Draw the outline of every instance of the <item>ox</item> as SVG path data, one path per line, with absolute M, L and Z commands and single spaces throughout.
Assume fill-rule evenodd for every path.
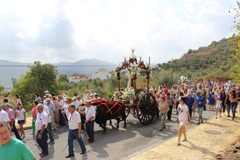
M 124 122 L 124 128 L 126 128 L 126 117 L 125 110 L 126 108 L 124 103 L 119 101 L 113 101 L 115 102 L 110 102 L 102 103 L 98 105 L 97 106 L 96 111 L 96 115 L 95 122 L 100 125 L 103 129 L 103 134 L 107 133 L 106 132 L 106 124 L 107 120 L 115 119 L 117 120 L 117 124 L 116 131 L 119 127 L 119 124 L 121 117 Z M 115 128 L 112 125 L 113 129 Z M 113 107 L 115 107 L 114 109 L 113 111 Z

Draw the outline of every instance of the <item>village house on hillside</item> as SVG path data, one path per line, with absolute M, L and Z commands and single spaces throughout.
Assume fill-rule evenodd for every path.
M 84 74 L 85 75 L 80 75 L 76 73 L 74 74 L 69 75 L 69 83 L 77 83 L 81 81 L 87 81 L 88 80 L 88 76 Z
M 103 69 L 100 69 L 96 72 L 92 74 L 92 79 L 98 78 L 102 80 L 107 79 L 111 77 L 111 73 L 105 69 L 101 68 Z

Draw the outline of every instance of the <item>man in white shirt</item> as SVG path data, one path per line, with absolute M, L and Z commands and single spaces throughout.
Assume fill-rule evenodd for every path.
M 92 100 L 87 100 L 86 103 L 86 108 L 85 112 L 78 112 L 81 114 L 85 114 L 86 118 L 85 122 L 86 126 L 86 130 L 89 137 L 88 141 L 90 142 L 88 143 L 93 143 L 94 141 L 94 128 L 95 112 L 96 112 L 94 108 L 91 104 L 92 104 L 91 101 Z
M 10 124 L 10 120 L 7 112 L 5 112 L 2 108 L 2 106 L 0 106 L 0 121 L 4 121 L 8 123 L 9 124 Z
M 79 154 L 84 154 L 86 152 L 86 148 L 84 142 L 82 138 L 81 131 L 81 120 L 80 115 L 75 109 L 75 105 L 71 104 L 68 109 L 69 110 L 65 112 L 67 115 L 68 120 L 69 124 L 68 140 L 69 150 L 69 154 L 65 157 L 67 158 L 72 157 L 74 156 L 73 145 L 73 140 L 76 138 L 82 150 L 83 151 Z
M 51 117 L 51 125 L 53 129 L 54 130 L 55 130 L 56 132 L 57 128 L 55 124 L 56 114 L 55 104 L 51 102 L 51 99 L 49 98 L 45 99 L 47 100 L 47 103 L 45 105 L 49 108 L 49 112 Z
M 71 103 L 75 105 L 75 107 L 78 107 L 78 104 L 77 97 L 73 97 L 72 100 L 74 101 Z
M 78 103 L 76 107 L 81 106 L 83 102 L 82 101 L 80 96 L 77 96 L 77 101 Z
M 51 97 L 50 94 L 46 94 L 44 97 L 46 98 L 43 100 L 43 104 L 46 105 L 47 103 L 47 99 Z M 51 100 L 51 102 L 52 102 L 52 101 Z
M 96 96 L 94 95 L 96 94 L 93 89 L 91 89 L 91 92 L 90 97 L 92 96 Z
M 71 98 L 66 98 L 66 100 L 63 106 L 63 110 L 65 113 L 63 115 L 65 120 L 67 124 L 66 127 L 68 127 L 68 120 L 66 114 L 65 114 L 68 110 L 68 108 L 71 102 Z
M 48 116 L 48 124 L 47 122 L 48 133 L 50 141 L 49 140 L 48 144 L 54 144 L 55 143 L 52 132 L 51 118 L 50 111 L 48 106 L 44 105 L 44 111 Z
M 38 115 L 37 113 L 37 118 L 35 124 L 37 132 L 36 139 L 37 142 L 42 150 L 41 154 L 40 152 L 40 157 L 43 157 L 48 155 L 49 154 L 48 152 L 47 135 L 48 131 L 47 127 L 48 121 L 48 116 L 46 112 L 44 110 L 44 105 L 42 104 L 38 104 L 37 107 Z

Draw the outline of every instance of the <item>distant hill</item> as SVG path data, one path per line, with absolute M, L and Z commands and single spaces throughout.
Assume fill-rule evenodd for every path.
M 183 75 L 184 74 L 188 75 L 189 78 L 199 78 L 212 79 L 225 80 L 230 79 L 231 68 L 235 64 L 236 60 L 231 56 L 236 53 L 236 52 L 232 43 L 230 42 L 235 39 L 231 37 L 227 39 L 225 38 L 224 38 L 218 41 L 214 41 L 209 45 L 205 47 L 200 47 L 196 50 L 192 49 L 189 49 L 187 53 L 183 54 L 183 56 L 179 59 L 173 59 L 167 63 L 157 64 L 161 67 L 166 70 L 168 70 L 172 69 L 175 74 Z
M 60 75 L 61 74 L 63 73 L 69 75 L 75 73 L 81 74 L 85 74 L 88 76 L 90 76 L 95 72 L 102 68 L 104 68 L 108 70 L 109 71 L 114 70 L 116 64 L 110 63 L 108 62 L 95 59 L 83 59 L 76 62 L 63 62 L 52 64 L 58 67 L 57 68 Z M 13 62 L 4 60 L 0 60 L 0 85 L 4 86 L 6 90 L 8 90 L 12 89 L 12 85 L 11 78 L 13 77 L 18 79 L 20 78 L 22 74 L 26 74 L 26 72 L 30 69 L 26 67 L 29 65 L 33 65 L 31 63 L 27 63 Z M 8 66 L 3 66 L 6 65 Z

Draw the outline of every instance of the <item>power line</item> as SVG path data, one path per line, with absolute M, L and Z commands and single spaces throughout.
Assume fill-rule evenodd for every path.
M 111 66 L 117 66 L 115 65 L 67 65 L 69 66 L 61 65 L 55 65 L 53 66 L 60 67 L 96 67 Z M 35 65 L 0 65 L 0 67 L 30 67 Z

